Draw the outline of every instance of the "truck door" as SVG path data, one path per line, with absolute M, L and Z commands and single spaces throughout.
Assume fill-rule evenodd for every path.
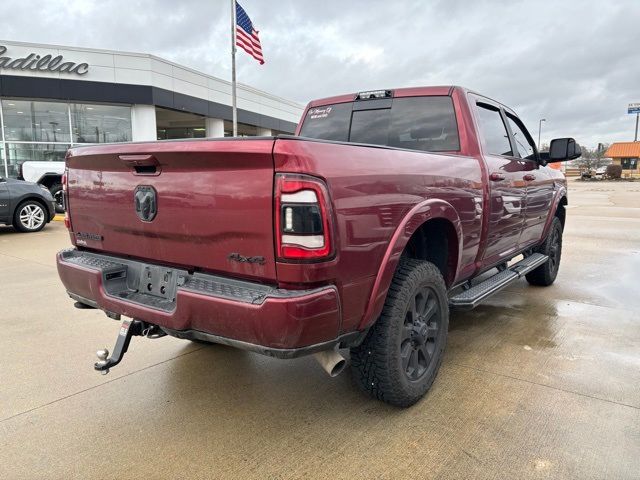
M 520 119 L 510 112 L 505 112 L 506 118 L 513 137 L 518 156 L 524 160 L 525 169 L 523 178 L 526 183 L 526 199 L 524 208 L 525 220 L 520 240 L 522 246 L 539 241 L 542 236 L 546 220 L 549 214 L 554 194 L 554 182 L 549 170 L 539 165 L 533 140 Z
M 519 157 L 512 144 L 505 122 L 504 112 L 501 107 L 483 99 L 476 102 L 476 115 L 478 122 L 482 148 L 489 175 L 489 185 L 490 199 L 488 207 L 488 228 L 482 266 L 498 264 L 502 259 L 507 260 L 518 248 L 524 220 L 524 204 L 526 197 L 526 185 L 523 179 L 526 161 Z

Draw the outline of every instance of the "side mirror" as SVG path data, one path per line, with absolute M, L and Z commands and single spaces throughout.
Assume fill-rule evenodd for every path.
M 548 163 L 566 161 L 575 159 L 581 156 L 581 148 L 575 141 L 573 138 L 560 138 L 556 139 L 553 139 L 550 144 L 549 155 L 547 161 Z

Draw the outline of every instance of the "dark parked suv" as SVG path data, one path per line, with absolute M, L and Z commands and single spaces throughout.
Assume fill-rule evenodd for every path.
M 34 183 L 19 180 L 0 177 L 0 223 L 12 225 L 20 232 L 38 232 L 55 217 L 55 209 L 54 200 L 51 194 L 46 188 Z

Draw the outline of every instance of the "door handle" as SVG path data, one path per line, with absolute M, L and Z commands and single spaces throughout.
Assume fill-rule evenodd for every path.
M 505 179 L 505 175 L 501 173 L 497 172 L 494 172 L 490 174 L 490 180 L 493 181 L 501 181 Z
M 532 181 L 536 179 L 535 175 L 531 174 L 526 174 L 525 176 L 524 174 L 523 180 L 528 181 Z
M 142 154 L 140 155 L 119 155 L 119 158 L 122 163 L 132 169 L 136 175 L 149 175 L 154 176 L 159 175 L 161 171 L 160 164 L 156 157 L 152 155 Z

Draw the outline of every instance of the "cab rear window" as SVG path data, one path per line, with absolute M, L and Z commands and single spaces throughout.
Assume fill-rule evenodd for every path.
M 447 96 L 429 96 L 427 97 L 410 97 L 396 98 L 391 101 L 366 100 L 311 108 L 307 113 L 300 132 L 301 136 L 320 139 L 372 144 L 424 151 L 459 151 L 459 139 L 456 119 L 452 99 Z

